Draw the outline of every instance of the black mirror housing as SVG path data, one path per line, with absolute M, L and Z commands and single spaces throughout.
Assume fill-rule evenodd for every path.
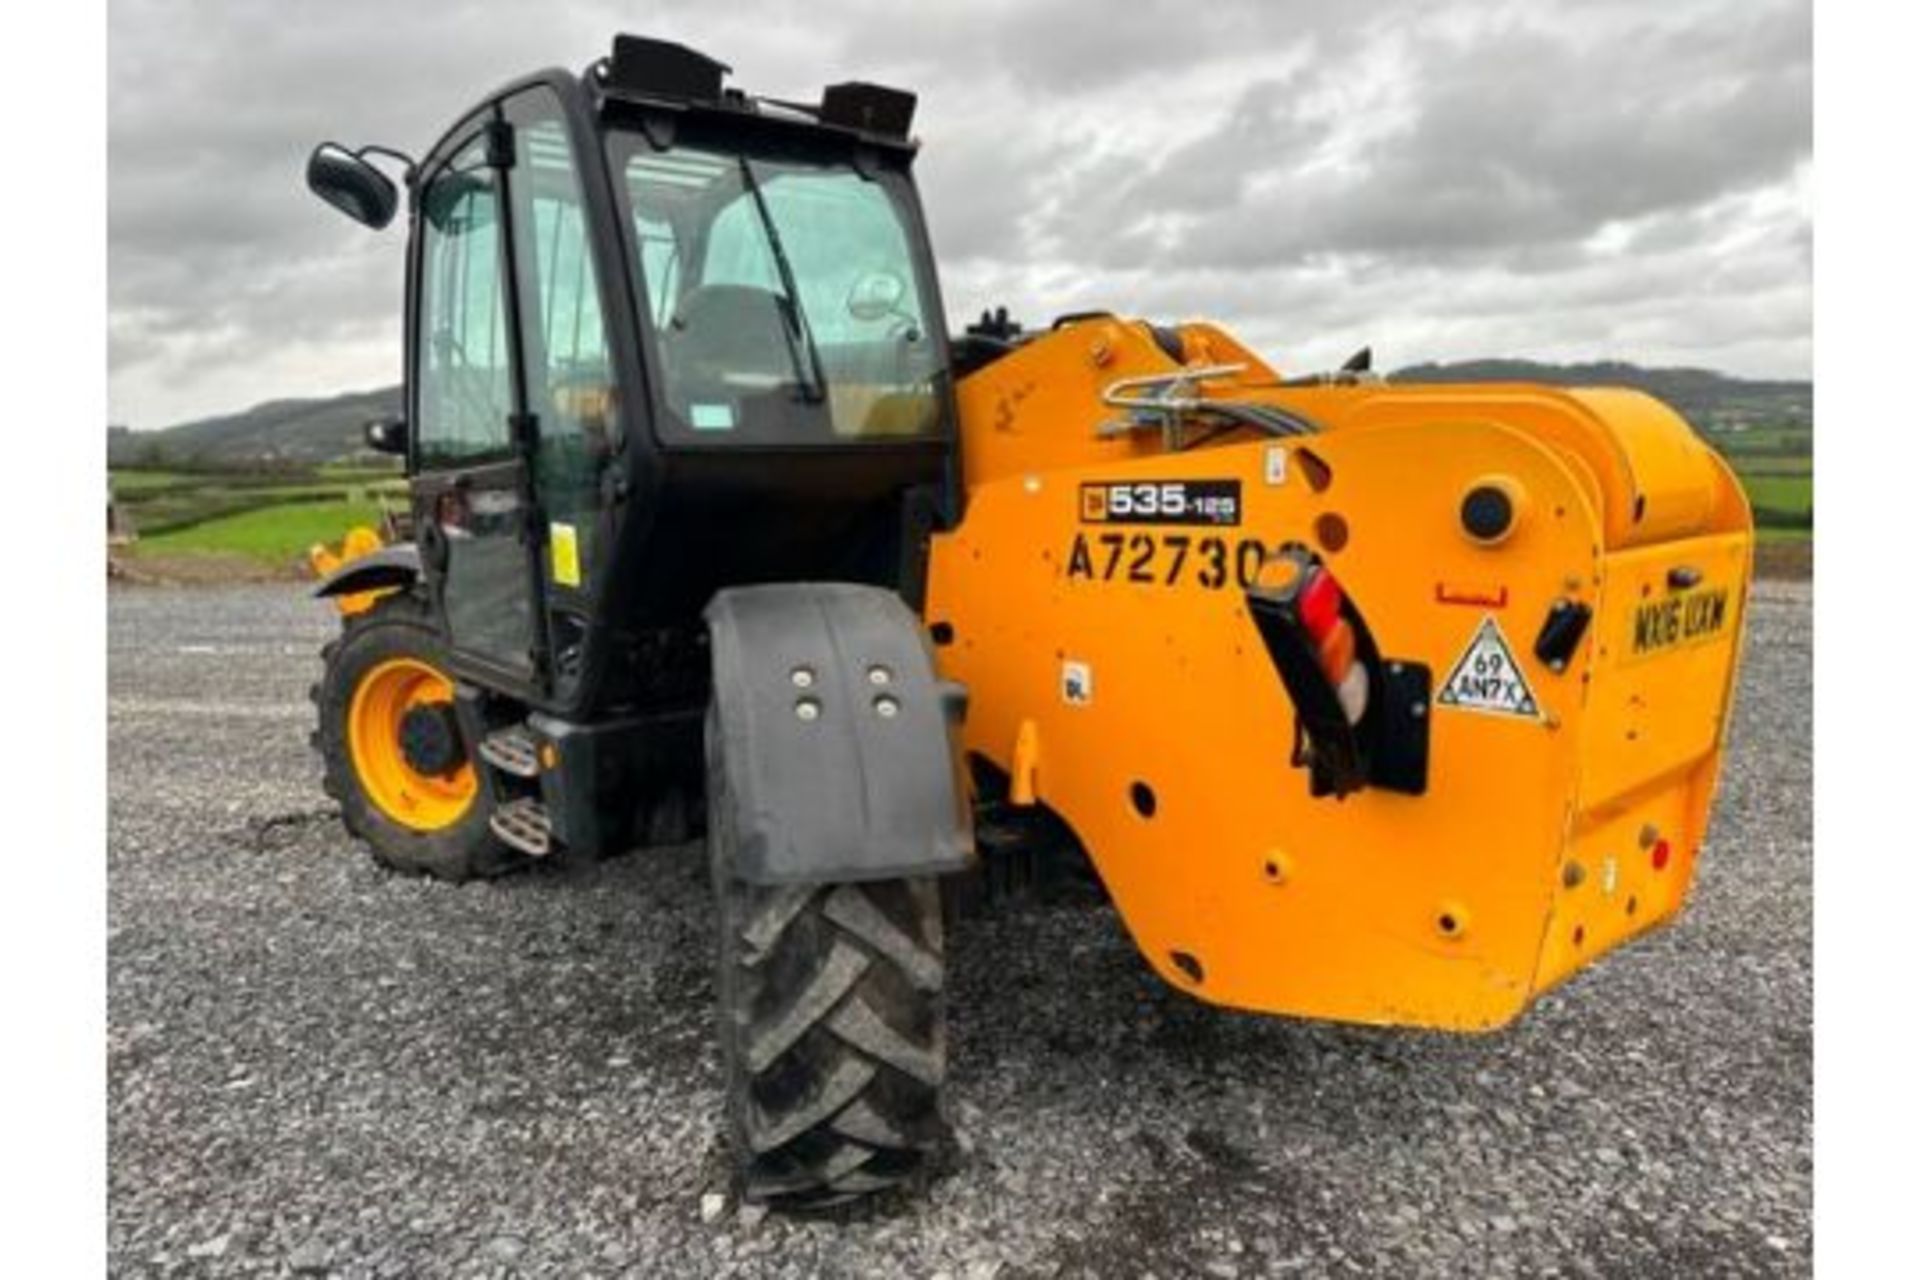
M 398 206 L 398 192 L 393 182 L 366 160 L 335 143 L 322 143 L 312 152 L 307 167 L 307 183 L 310 189 L 323 200 L 364 225 L 377 230 L 390 224 Z
M 364 439 L 369 448 L 382 453 L 404 455 L 407 450 L 407 433 L 405 420 L 397 417 L 382 417 L 367 422 L 364 427 Z

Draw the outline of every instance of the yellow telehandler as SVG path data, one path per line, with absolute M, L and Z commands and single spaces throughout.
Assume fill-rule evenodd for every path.
M 863 82 L 830 85 L 816 104 L 753 97 L 727 85 L 724 65 L 676 43 L 622 36 L 586 73 L 539 72 L 489 94 L 418 161 L 384 147 L 315 149 L 308 184 L 329 203 L 376 229 L 396 217 L 401 192 L 370 157 L 403 167 L 408 227 L 405 418 L 369 424 L 368 444 L 406 457 L 412 538 L 354 537 L 317 590 L 346 606 L 315 692 L 326 784 L 350 829 L 388 867 L 461 881 L 548 860 L 683 842 L 704 825 L 718 907 L 719 1012 L 731 1146 L 745 1195 L 803 1209 L 841 1202 L 912 1179 L 943 1139 L 945 890 L 951 876 L 1018 856 L 1084 854 L 1149 965 L 1198 999 L 1266 1013 L 1471 1031 L 1502 1026 L 1552 984 L 1679 910 L 1694 876 L 1723 750 L 1751 559 L 1751 517 L 1730 471 L 1669 408 L 1629 390 L 1393 385 L 1356 360 L 1328 375 L 1285 376 L 1218 327 L 1080 313 L 1030 333 L 999 312 L 949 334 L 913 175 L 912 94 Z

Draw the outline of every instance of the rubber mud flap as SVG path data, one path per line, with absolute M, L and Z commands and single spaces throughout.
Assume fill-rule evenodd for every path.
M 890 590 L 850 584 L 777 584 L 722 590 L 705 610 L 711 636 L 715 722 L 725 738 L 724 759 L 740 822 L 733 874 L 750 883 L 846 882 L 957 872 L 972 865 L 971 819 L 950 734 L 952 691 L 938 679 L 918 617 Z

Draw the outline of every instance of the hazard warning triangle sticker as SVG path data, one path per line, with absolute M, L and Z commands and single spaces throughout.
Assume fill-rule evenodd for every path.
M 1493 615 L 1486 616 L 1437 695 L 1440 706 L 1532 719 L 1540 718 L 1539 706 Z

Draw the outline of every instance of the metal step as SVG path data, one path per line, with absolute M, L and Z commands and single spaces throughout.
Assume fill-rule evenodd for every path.
M 541 771 L 538 744 L 525 724 L 514 724 L 491 732 L 481 741 L 478 753 L 483 761 L 502 772 L 524 778 L 537 778 Z
M 490 816 L 489 825 L 494 835 L 510 846 L 530 856 L 543 857 L 552 852 L 551 823 L 544 805 L 538 798 L 526 797 L 510 801 L 496 808 Z

